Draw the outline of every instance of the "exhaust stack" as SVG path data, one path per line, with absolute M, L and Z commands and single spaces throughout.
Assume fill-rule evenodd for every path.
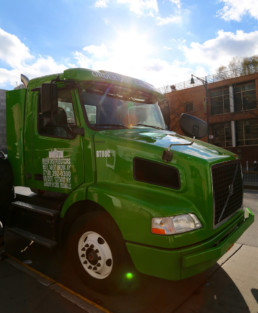
M 25 75 L 21 74 L 21 81 L 24 85 L 26 89 L 27 88 L 29 81 L 29 80 Z

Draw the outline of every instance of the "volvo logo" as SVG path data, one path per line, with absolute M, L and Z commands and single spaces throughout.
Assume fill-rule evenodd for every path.
M 234 192 L 234 188 L 233 184 L 231 184 L 228 186 L 229 190 L 229 196 L 232 196 Z

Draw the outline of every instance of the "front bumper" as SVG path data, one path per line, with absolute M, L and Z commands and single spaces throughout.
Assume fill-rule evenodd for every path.
M 127 242 L 126 245 L 132 260 L 137 270 L 142 273 L 153 276 L 170 280 L 180 280 L 197 274 L 204 271 L 214 265 L 218 259 L 224 255 L 243 233 L 254 221 L 254 216 L 251 210 L 247 209 L 248 217 L 244 218 L 243 216 L 230 228 L 225 229 L 220 233 L 204 242 L 186 248 L 178 249 L 165 249 L 148 246 L 140 245 L 136 243 Z

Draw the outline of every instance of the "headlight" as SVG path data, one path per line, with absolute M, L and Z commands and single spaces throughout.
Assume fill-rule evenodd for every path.
M 179 215 L 175 216 L 160 218 L 153 218 L 152 221 L 152 233 L 156 234 L 165 235 L 175 234 L 182 233 L 198 229 L 202 227 L 202 226 L 195 214 L 190 213 L 190 214 Z

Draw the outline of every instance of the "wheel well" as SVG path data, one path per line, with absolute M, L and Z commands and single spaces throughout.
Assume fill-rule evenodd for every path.
M 69 208 L 65 216 L 61 221 L 60 234 L 60 245 L 66 247 L 67 243 L 69 243 L 69 235 L 71 235 L 73 231 L 73 227 L 77 225 L 77 222 L 82 223 L 85 219 L 86 215 L 91 213 L 96 212 L 104 214 L 103 218 L 107 219 L 110 223 L 111 227 L 110 226 L 110 231 L 115 231 L 118 236 L 116 238 L 116 242 L 120 242 L 123 246 L 124 252 L 127 257 L 128 264 L 135 269 L 130 255 L 126 247 L 125 241 L 123 237 L 122 233 L 119 227 L 111 215 L 101 206 L 94 202 L 89 200 L 84 200 L 86 201 L 81 201 L 76 203 Z
M 76 221 L 83 215 L 93 212 L 102 212 L 108 216 L 113 222 L 117 227 L 118 229 L 118 227 L 115 222 L 111 215 L 102 207 L 94 202 L 89 200 L 84 200 L 86 201 L 80 201 L 74 204 L 69 208 L 64 217 L 61 221 L 60 230 L 60 235 L 59 233 L 61 243 L 66 241 L 70 232 L 71 228 L 75 221 Z

